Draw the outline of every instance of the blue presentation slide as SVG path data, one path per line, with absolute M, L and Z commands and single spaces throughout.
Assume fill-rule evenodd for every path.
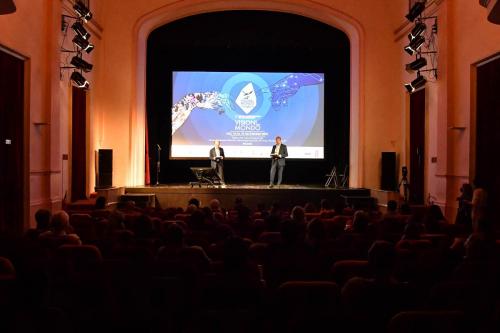
M 227 158 L 268 158 L 277 135 L 288 148 L 289 158 L 310 159 L 324 159 L 324 73 L 226 72 L 210 72 L 176 71 L 173 75 L 172 136 L 170 158 L 207 158 L 215 140 L 219 140 Z

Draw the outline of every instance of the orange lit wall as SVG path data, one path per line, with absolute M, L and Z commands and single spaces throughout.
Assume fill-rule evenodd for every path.
M 431 1 L 426 11 L 427 16 L 438 15 L 438 62 L 439 78 L 437 82 L 427 84 L 426 89 L 427 108 L 426 113 L 426 191 L 438 205 L 442 207 L 449 219 L 453 221 L 458 205 L 456 199 L 460 193 L 459 189 L 463 182 L 473 182 L 473 160 L 470 156 L 474 142 L 471 119 L 474 109 L 473 91 L 475 84 L 473 77 L 474 65 L 487 58 L 500 52 L 500 26 L 489 23 L 486 18 L 487 12 L 477 1 L 459 0 Z M 409 137 L 407 119 L 409 111 L 407 107 L 403 113 L 403 135 L 405 139 L 402 161 L 409 163 L 409 157 L 405 153 Z M 412 27 L 408 24 L 404 24 L 394 33 L 401 49 L 407 42 L 406 35 Z M 413 59 L 402 51 L 401 68 Z M 415 78 L 401 70 L 403 83 Z M 465 130 L 449 129 L 452 127 L 465 127 Z M 431 163 L 431 157 L 437 157 L 437 163 Z
M 404 71 L 404 64 L 411 60 L 402 50 L 409 27 L 404 18 L 407 11 L 407 0 L 301 0 L 236 0 L 232 1 L 210 0 L 127 0 L 115 1 L 91 0 L 94 21 L 89 26 L 96 49 L 86 59 L 93 63 L 95 69 L 88 77 L 90 81 L 88 120 L 88 191 L 94 191 L 94 150 L 101 148 L 112 148 L 114 152 L 114 186 L 142 185 L 144 177 L 145 54 L 147 35 L 157 27 L 183 17 L 201 13 L 232 9 L 273 10 L 306 16 L 336 27 L 346 32 L 351 41 L 351 185 L 375 189 L 379 187 L 380 171 L 380 152 L 397 151 L 401 165 L 407 162 L 408 128 L 408 97 L 402 85 L 411 78 Z M 486 21 L 486 10 L 475 1 L 463 0 L 430 0 L 429 10 L 439 16 L 439 81 L 427 84 L 426 190 L 452 217 L 460 183 L 469 180 L 471 169 L 470 152 L 471 140 L 471 68 L 475 63 L 500 51 L 500 27 Z M 59 208 L 68 187 L 70 165 L 62 161 L 62 154 L 71 154 L 70 86 L 66 74 L 60 79 L 59 67 L 62 57 L 59 51 L 61 41 L 60 14 L 72 10 L 68 0 L 16 0 L 17 13 L 0 16 L 0 44 L 26 57 L 29 74 L 29 173 L 30 178 L 29 191 L 30 218 L 39 207 Z M 461 132 L 449 130 L 450 126 L 463 126 L 467 129 Z M 35 126 L 33 122 L 48 122 L 43 126 Z M 437 157 L 437 163 L 430 163 L 431 157 Z

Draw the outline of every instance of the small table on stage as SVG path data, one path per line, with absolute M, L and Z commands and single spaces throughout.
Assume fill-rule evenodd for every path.
M 208 186 L 213 186 L 220 185 L 220 180 L 214 168 L 208 167 L 190 167 L 191 170 L 196 177 L 197 181 L 189 183 L 192 187 L 197 184 L 200 188 L 202 184 L 206 184 L 208 188 Z

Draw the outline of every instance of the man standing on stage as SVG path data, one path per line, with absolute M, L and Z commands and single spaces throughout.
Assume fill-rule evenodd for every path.
M 216 172 L 220 179 L 222 185 L 225 185 L 224 178 L 223 166 L 224 152 L 223 148 L 220 147 L 220 143 L 219 139 L 214 141 L 214 146 L 210 151 L 209 155 L 211 162 L 211 167 L 216 170 Z
M 285 164 L 285 159 L 288 155 L 287 149 L 286 145 L 281 143 L 281 136 L 275 137 L 276 143 L 273 147 L 271 153 L 271 158 L 272 160 L 270 174 L 270 181 L 269 188 L 273 187 L 274 180 L 276 172 L 276 169 L 278 169 L 278 179 L 277 183 L 278 187 L 281 184 L 283 171 Z

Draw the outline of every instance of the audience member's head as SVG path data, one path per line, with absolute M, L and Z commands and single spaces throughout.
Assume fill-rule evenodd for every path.
M 192 214 L 198 210 L 198 207 L 197 206 L 193 204 L 189 204 L 187 208 L 186 209 L 186 214 Z
M 398 203 L 394 200 L 389 200 L 387 203 L 387 212 L 393 214 L 397 212 Z
M 223 250 L 223 259 L 225 268 L 231 270 L 241 268 L 247 263 L 248 255 L 248 245 L 242 238 L 230 236 L 224 241 Z
M 385 276 L 391 275 L 394 267 L 396 258 L 396 254 L 394 246 L 392 243 L 385 241 L 375 241 L 370 248 L 368 252 L 368 260 L 370 265 L 374 272 L 376 277 Z
M 217 199 L 212 199 L 210 202 L 210 207 L 213 213 L 218 212 L 222 211 L 221 210 L 221 208 L 220 201 Z
M 300 241 L 300 230 L 296 222 L 289 220 L 287 220 L 282 223 L 281 228 L 281 236 L 284 243 L 289 245 L 296 244 Z
M 298 223 L 305 223 L 305 213 L 304 209 L 300 206 L 296 206 L 292 209 L 291 216 L 292 220 Z
M 493 242 L 489 239 L 482 233 L 472 233 L 467 239 L 464 244 L 465 252 L 465 256 L 467 260 L 474 261 L 482 261 L 491 258 L 492 254 L 495 250 Z
M 188 220 L 188 224 L 190 228 L 195 229 L 199 229 L 203 228 L 205 220 L 205 214 L 200 210 L 196 210 L 192 212 L 191 215 Z
M 304 211 L 307 213 L 312 213 L 316 212 L 316 206 L 311 202 L 307 202 L 304 206 Z
M 36 229 L 40 231 L 44 231 L 48 229 L 50 225 L 51 216 L 51 212 L 49 210 L 45 209 L 40 209 L 36 211 L 35 216 L 36 225 Z
M 337 215 L 341 215 L 346 207 L 346 204 L 345 199 L 340 196 L 339 196 L 335 199 L 334 204 L 334 210 Z
M 461 194 L 461 198 L 465 200 L 471 201 L 473 196 L 473 189 L 472 185 L 468 183 L 464 183 L 460 189 Z
M 324 240 L 326 237 L 326 231 L 324 223 L 318 218 L 315 218 L 308 223 L 306 231 L 307 231 L 307 237 L 308 241 L 311 241 L 316 242 Z
M 353 231 L 356 233 L 365 233 L 367 230 L 370 220 L 369 215 L 365 212 L 363 210 L 359 210 L 354 213 L 352 225 Z
M 200 206 L 200 201 L 196 198 L 191 198 L 188 202 L 188 208 L 191 204 L 192 205 L 196 206 L 197 210 Z
M 153 224 L 151 219 L 148 215 L 144 214 L 141 214 L 136 220 L 133 226 L 133 230 L 135 234 L 138 238 L 146 238 L 150 236 L 151 236 L 153 229 Z
M 411 221 L 411 217 L 409 222 L 405 227 L 403 233 L 402 239 L 409 240 L 416 240 L 420 239 L 421 229 L 421 227 L 419 223 L 415 223 Z
M 323 211 L 327 211 L 331 210 L 331 206 L 329 200 L 327 199 L 322 199 L 320 203 L 320 210 Z
M 170 245 L 175 245 L 179 246 L 183 245 L 184 237 L 184 232 L 183 228 L 176 223 L 171 223 L 167 228 L 164 235 L 166 243 Z
M 69 215 L 64 211 L 58 211 L 52 216 L 51 223 L 50 225 L 54 232 L 54 233 L 58 234 L 65 233 L 65 232 L 69 225 Z
M 103 196 L 98 196 L 95 203 L 95 209 L 100 210 L 105 209 L 106 207 L 106 198 Z
M 403 215 L 411 215 L 412 211 L 411 212 L 411 208 L 409 204 L 405 202 L 400 205 L 400 214 Z

